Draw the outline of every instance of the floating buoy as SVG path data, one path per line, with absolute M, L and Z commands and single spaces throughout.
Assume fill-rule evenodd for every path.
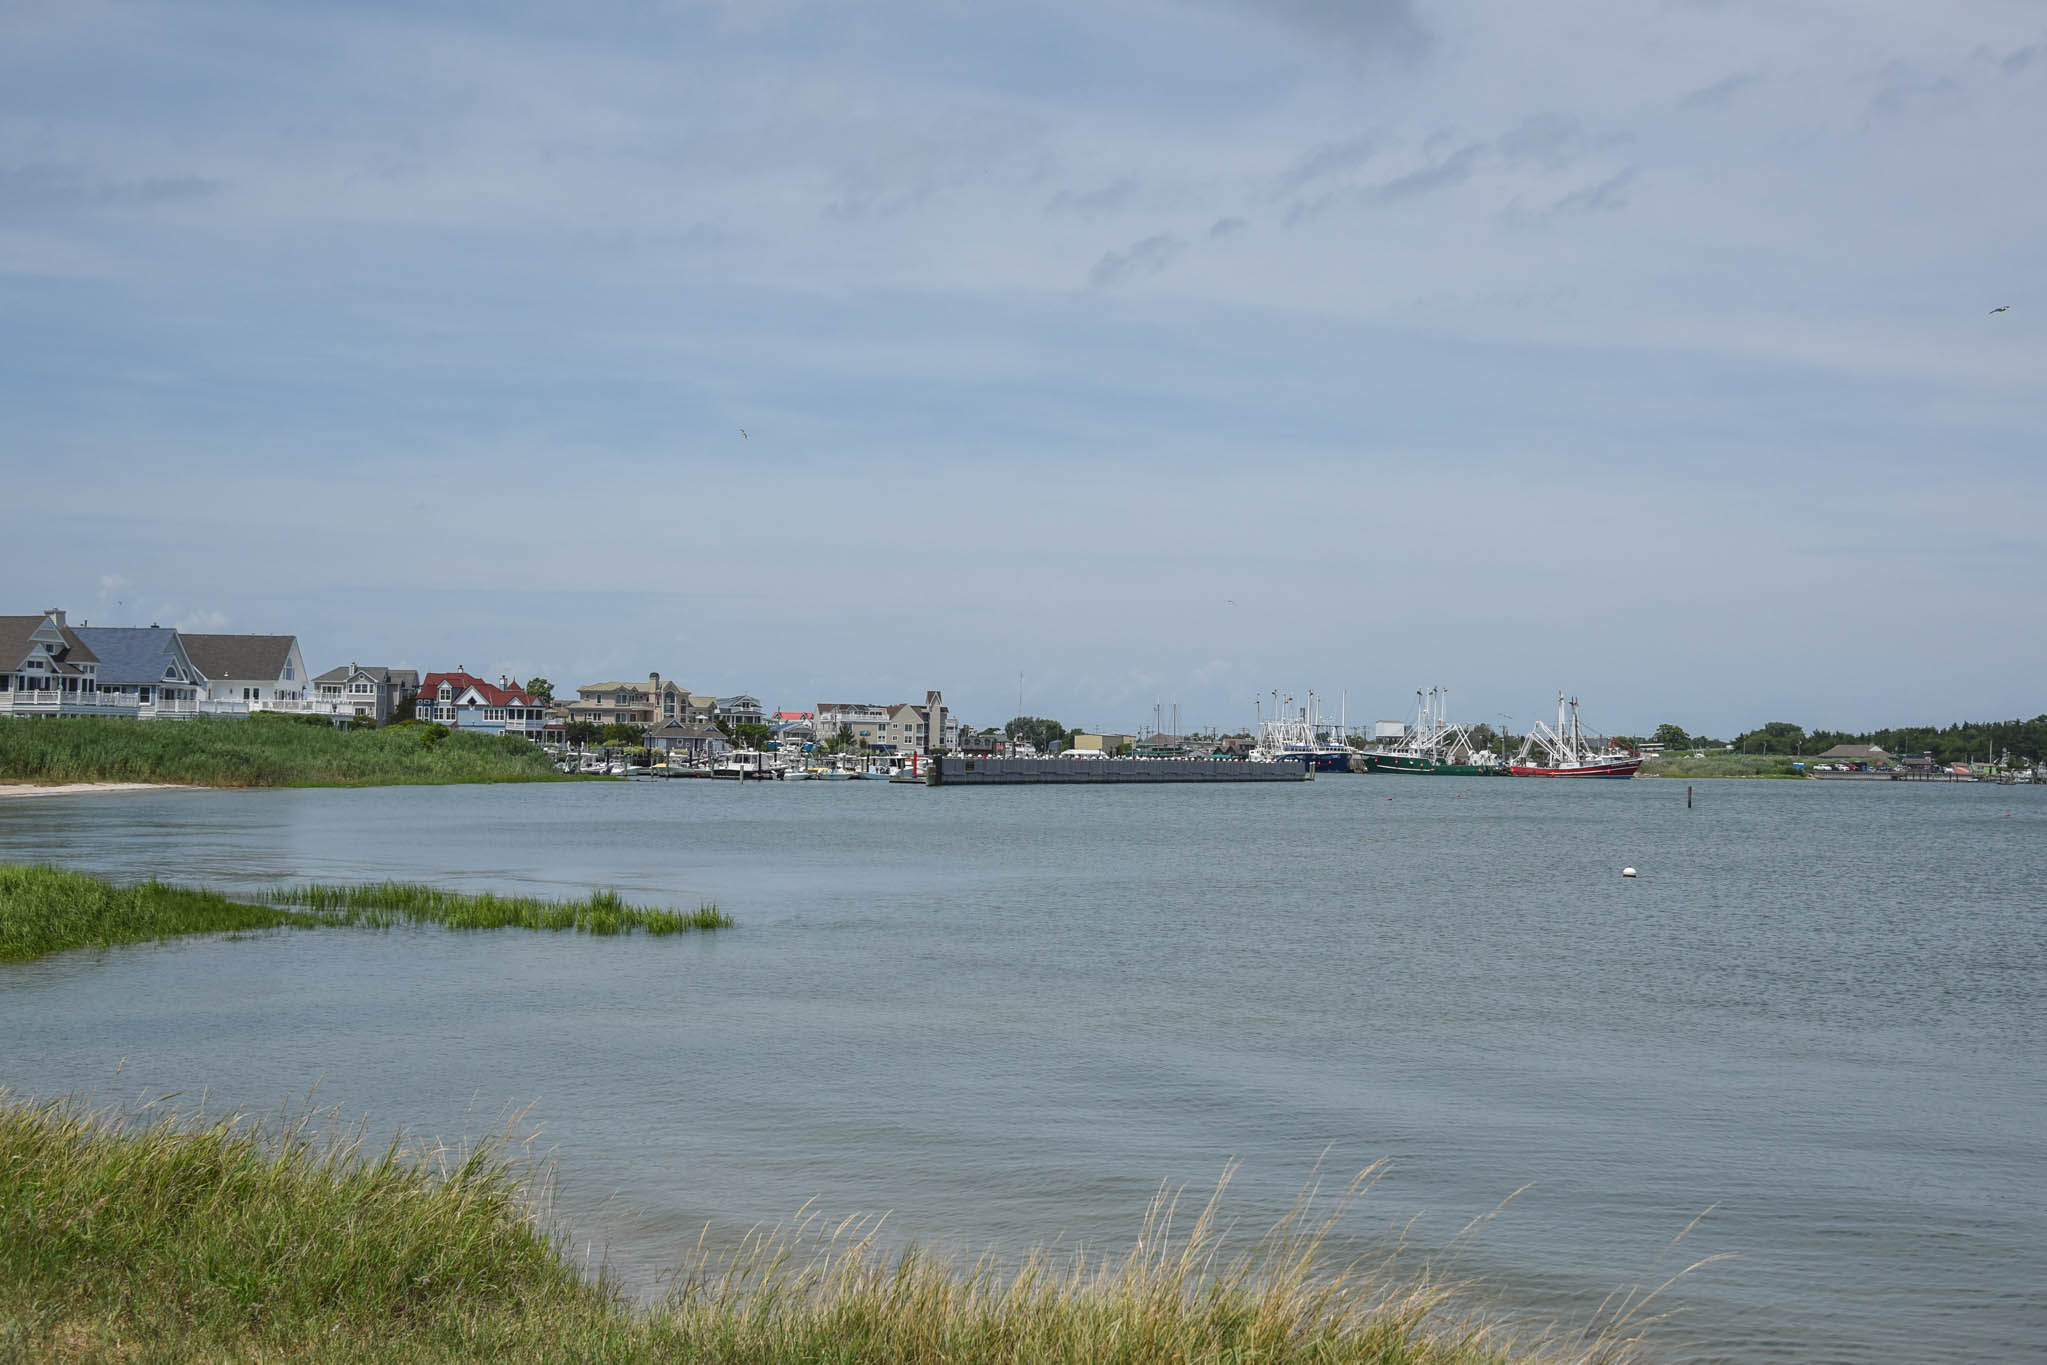
M 1635 867 L 1630 866 L 1623 868 L 1621 875 L 1625 878 L 1635 878 L 1637 874 Z

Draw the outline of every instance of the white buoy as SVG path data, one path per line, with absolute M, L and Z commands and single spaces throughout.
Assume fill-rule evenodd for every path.
M 1630 866 L 1623 868 L 1621 875 L 1625 878 L 1635 878 L 1637 874 L 1635 867 Z

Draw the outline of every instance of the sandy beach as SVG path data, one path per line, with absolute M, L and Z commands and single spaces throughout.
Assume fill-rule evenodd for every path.
M 0 798 L 97 793 L 178 789 L 182 784 L 126 782 L 109 782 L 105 783 L 73 783 L 44 785 L 21 783 L 0 783 Z

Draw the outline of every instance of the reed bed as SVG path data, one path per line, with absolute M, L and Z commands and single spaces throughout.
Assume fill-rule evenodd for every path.
M 1041 1252 L 1005 1269 L 992 1259 L 965 1264 L 879 1245 L 875 1223 L 801 1221 L 792 1232 L 759 1234 L 733 1254 L 691 1253 L 668 1302 L 635 1309 L 603 1278 L 580 1273 L 563 1238 L 547 1230 L 504 1141 L 463 1149 L 365 1148 L 359 1128 L 328 1141 L 303 1119 L 267 1125 L 162 1115 L 123 1122 L 64 1103 L 29 1104 L 0 1094 L 0 1353 L 39 1359 L 378 1361 L 713 1361 L 765 1365 L 842 1361 L 874 1365 L 1257 1362 L 1261 1365 L 1589 1365 L 1632 1358 L 1636 1345 L 1611 1328 L 1592 1342 L 1513 1341 L 1457 1307 L 1450 1286 L 1398 1276 L 1391 1258 L 1327 1270 L 1322 1255 L 1338 1214 L 1318 1217 L 1306 1200 L 1251 1251 L 1225 1260 L 1218 1197 L 1181 1234 L 1170 1198 L 1157 1202 L 1136 1246 L 1119 1258 Z
M 346 731 L 285 716 L 261 714 L 244 719 L 215 717 L 144 721 L 116 717 L 0 718 L 0 780 L 45 783 L 94 782 L 145 782 L 220 787 L 359 786 L 580 780 L 556 772 L 545 753 L 525 740 L 412 725 Z
M 688 911 L 631 905 L 607 889 L 581 899 L 562 900 L 463 893 L 409 883 L 327 884 L 273 888 L 240 898 L 152 881 L 123 886 L 93 875 L 45 866 L 0 864 L 0 962 L 27 960 L 77 948 L 104 948 L 199 934 L 295 927 L 387 928 L 400 924 L 434 924 L 457 930 L 513 928 L 608 935 L 639 933 L 658 935 L 731 927 L 732 918 L 711 902 Z
M 419 884 L 388 881 L 368 884 L 312 884 L 276 887 L 258 894 L 268 904 L 302 908 L 320 915 L 324 921 L 372 927 L 427 923 L 463 930 L 510 928 L 609 935 L 639 932 L 656 935 L 731 927 L 732 919 L 714 904 L 706 903 L 689 912 L 628 904 L 610 889 L 576 900 L 461 893 Z

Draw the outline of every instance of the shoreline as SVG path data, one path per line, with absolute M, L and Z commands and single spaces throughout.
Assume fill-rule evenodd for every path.
M 0 800 L 43 795 L 70 795 L 109 792 L 170 790 L 198 790 L 192 784 L 118 781 L 100 782 L 70 782 L 43 784 L 14 781 L 0 781 Z

